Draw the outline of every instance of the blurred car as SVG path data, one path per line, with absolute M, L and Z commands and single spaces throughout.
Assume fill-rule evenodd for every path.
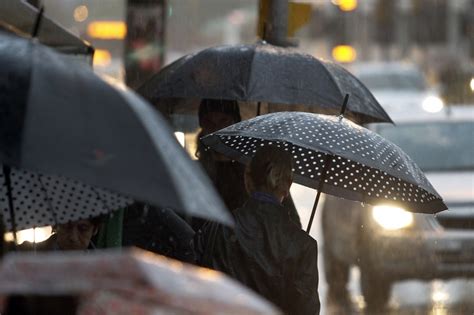
M 369 89 L 391 117 L 395 119 L 399 116 L 409 113 L 414 114 L 425 111 L 435 113 L 443 109 L 444 104 L 437 89 L 428 87 L 426 79 L 420 69 L 413 64 L 401 62 L 369 62 L 356 64 L 351 67 L 351 70 Z
M 423 170 L 434 187 L 444 199 L 450 209 L 434 215 L 412 213 L 399 208 L 391 208 L 382 204 L 372 206 L 327 196 L 323 207 L 322 222 L 324 241 L 324 268 L 330 294 L 337 299 L 346 294 L 346 285 L 349 279 L 349 268 L 354 265 L 360 268 L 361 289 L 368 307 L 376 308 L 383 307 L 389 299 L 391 286 L 394 282 L 407 279 L 445 279 L 457 277 L 474 278 L 474 107 L 465 106 L 461 107 L 448 107 L 440 113 L 409 116 L 394 122 L 398 125 L 377 125 L 371 128 L 403 149 Z

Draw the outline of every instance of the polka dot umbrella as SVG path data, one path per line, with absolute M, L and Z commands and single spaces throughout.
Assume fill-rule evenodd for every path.
M 378 203 L 395 204 L 413 212 L 434 213 L 447 209 L 441 198 L 412 159 L 397 146 L 379 135 L 342 117 L 300 112 L 279 112 L 261 116 L 230 126 L 202 139 L 205 145 L 225 155 L 246 164 L 260 146 L 275 145 L 294 154 L 294 174 L 295 182 L 317 189 L 318 193 L 307 230 L 310 229 L 319 197 L 321 192 L 352 200 L 373 204 Z
M 56 224 L 60 224 L 110 213 L 133 203 L 132 199 L 110 191 L 92 186 L 60 176 L 49 175 L 18 169 L 9 169 L 3 166 L 3 172 L 0 173 L 0 184 L 9 181 L 8 185 L 0 185 L 0 207 L 7 230 L 11 231 Z M 8 186 L 11 187 L 11 198 L 8 197 L 9 193 Z M 5 177 L 4 173 L 9 173 L 9 177 Z M 10 206 L 9 201 L 14 201 Z M 13 207 L 14 211 L 10 211 Z

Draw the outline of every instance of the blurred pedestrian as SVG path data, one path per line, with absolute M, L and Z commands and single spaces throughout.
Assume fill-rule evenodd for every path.
M 53 234 L 45 241 L 37 243 L 33 243 L 26 241 L 17 247 L 20 250 L 52 251 L 61 250 L 83 250 L 94 249 L 95 247 L 92 241 L 92 237 L 96 235 L 102 222 L 102 217 L 95 217 L 88 219 L 84 219 L 57 225 L 53 228 Z
M 266 146 L 259 149 L 245 171 L 245 183 L 250 197 L 244 205 L 233 212 L 235 219 L 235 228 L 231 229 L 215 223 L 206 224 L 198 239 L 202 255 L 201 264 L 208 267 L 225 272 L 257 292 L 279 307 L 287 314 L 318 314 L 320 307 L 318 292 L 317 242 L 313 239 L 291 220 L 287 209 L 281 203 L 289 194 L 289 190 L 292 183 L 292 155 L 276 146 Z
M 237 101 L 225 100 L 221 100 L 203 99 L 200 104 L 198 115 L 199 117 L 199 124 L 201 128 L 198 138 L 196 156 L 216 188 L 223 200 L 229 210 L 235 209 L 243 204 L 248 197 L 244 183 L 244 171 L 245 167 L 241 164 L 226 157 L 218 153 L 207 149 L 199 139 L 207 135 L 241 121 L 240 109 Z

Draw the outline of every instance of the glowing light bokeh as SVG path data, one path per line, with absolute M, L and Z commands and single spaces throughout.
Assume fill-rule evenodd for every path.
M 336 61 L 346 63 L 355 61 L 357 57 L 357 53 L 355 49 L 351 46 L 347 45 L 341 45 L 334 47 L 332 50 L 332 56 Z
M 17 235 L 17 241 L 19 245 L 25 241 L 38 243 L 43 241 L 49 238 L 52 233 L 52 226 L 45 226 L 47 227 L 42 227 L 23 230 L 18 231 L 16 235 Z M 11 242 L 14 240 L 13 233 L 9 232 L 10 233 L 5 233 L 4 237 L 5 241 Z
M 184 149 L 185 146 L 185 134 L 182 132 L 175 132 L 174 134 L 180 144 Z
M 395 230 L 405 228 L 413 224 L 413 214 L 401 208 L 391 206 L 381 205 L 379 206 L 374 206 L 372 212 L 372 216 L 375 221 L 382 227 L 387 230 Z
M 80 5 L 74 9 L 73 16 L 75 21 L 79 22 L 83 22 L 84 21 L 88 18 L 88 14 L 89 14 L 87 6 L 83 5 Z
M 429 96 L 425 98 L 422 104 L 423 109 L 428 112 L 432 113 L 436 113 L 442 110 L 444 106 L 444 103 L 439 97 L 435 96 Z

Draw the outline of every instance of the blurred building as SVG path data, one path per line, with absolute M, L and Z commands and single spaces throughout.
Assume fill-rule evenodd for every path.
M 449 93 L 445 97 L 457 103 L 469 101 L 472 96 L 469 85 L 474 57 L 474 0 L 293 0 L 297 2 L 311 3 L 313 9 L 310 22 L 294 35 L 300 49 L 313 55 L 345 63 L 365 61 L 383 61 L 406 60 L 419 65 L 428 76 L 430 82 L 450 86 L 443 89 Z M 163 66 L 186 54 L 211 46 L 221 44 L 251 43 L 256 41 L 259 0 L 224 1 L 220 0 L 195 0 L 191 1 L 175 0 L 72 0 L 66 1 L 44 0 L 46 14 L 77 36 L 91 43 L 96 49 L 94 64 L 96 71 L 127 82 L 131 87 L 136 87 Z
M 300 47 L 314 55 L 344 63 L 355 63 L 369 61 L 407 61 L 417 64 L 423 69 L 431 84 L 439 84 L 445 98 L 449 103 L 474 103 L 474 97 L 468 83 L 473 77 L 474 54 L 474 0 L 333 0 L 329 1 L 313 0 L 313 16 L 310 24 L 297 35 L 300 40 Z

